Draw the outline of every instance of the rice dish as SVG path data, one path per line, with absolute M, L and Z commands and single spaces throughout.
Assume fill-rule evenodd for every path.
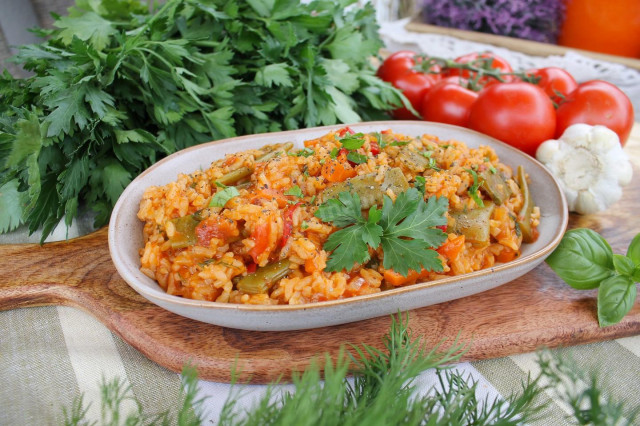
M 527 189 L 525 172 L 501 163 L 493 149 L 485 145 L 471 150 L 462 141 L 442 140 L 430 135 L 411 136 L 394 133 L 390 130 L 366 134 L 354 134 L 348 127 L 304 142 L 304 148 L 298 149 L 287 143 L 239 152 L 213 162 L 210 168 L 178 176 L 177 180 L 166 185 L 146 189 L 137 215 L 144 224 L 144 247 L 140 249 L 141 271 L 154 280 L 169 294 L 192 299 L 241 304 L 301 304 L 354 297 L 448 276 L 464 274 L 518 258 L 522 243 L 536 240 L 540 213 Z M 371 208 L 381 207 L 384 198 L 394 202 L 400 193 L 417 188 L 425 198 L 446 199 L 448 207 L 444 215 L 442 243 L 432 249 L 441 264 L 439 270 L 421 269 L 402 274 L 384 267 L 385 253 L 382 247 L 368 247 L 367 261 L 341 270 L 326 270 L 333 252 L 327 249 L 328 238 L 342 228 L 318 218 L 319 207 L 347 192 L 359 195 L 365 220 Z

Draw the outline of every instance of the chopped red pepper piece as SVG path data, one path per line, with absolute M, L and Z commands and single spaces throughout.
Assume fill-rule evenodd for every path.
M 256 264 L 258 263 L 258 258 L 267 248 L 269 244 L 270 222 L 265 222 L 257 225 L 252 233 L 250 238 L 255 242 L 254 246 L 250 249 L 249 254 L 253 259 Z
M 338 136 L 343 137 L 346 133 L 353 134 L 354 134 L 354 131 L 348 126 L 341 129 L 337 132 L 338 134 Z
M 295 210 L 302 202 L 297 203 L 289 206 L 284 210 L 283 215 L 283 222 L 284 220 L 283 229 L 283 233 L 280 244 L 281 248 L 285 246 L 287 242 L 291 235 L 293 228 L 293 222 L 292 217 Z
M 371 153 L 375 156 L 379 154 L 380 152 L 380 148 L 377 142 L 373 141 L 371 142 L 370 143 L 370 149 Z
M 257 268 L 257 264 L 253 262 L 251 262 L 246 265 L 246 269 L 248 273 L 252 273 L 256 272 Z

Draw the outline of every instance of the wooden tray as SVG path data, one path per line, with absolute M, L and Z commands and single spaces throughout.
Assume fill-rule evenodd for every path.
M 46 305 L 68 305 L 87 311 L 152 360 L 174 371 L 179 371 L 186 362 L 196 365 L 201 379 L 227 382 L 235 363 L 242 374 L 242 379 L 257 383 L 289 378 L 292 371 L 304 369 L 315 356 L 328 352 L 335 355 L 343 343 L 379 344 L 390 325 L 390 317 L 383 317 L 339 326 L 292 332 L 252 332 L 223 328 L 180 317 L 150 303 L 133 291 L 118 275 L 110 259 L 105 228 L 87 236 L 65 242 L 0 246 L 0 277 L 0 310 Z M 640 305 L 638 301 L 620 324 L 602 329 L 598 327 L 596 315 L 596 291 L 576 291 L 560 281 L 545 263 L 519 279 L 487 292 L 410 312 L 410 327 L 415 334 L 422 335 L 428 344 L 434 345 L 444 339 L 451 341 L 459 334 L 462 342 L 473 342 L 463 360 L 476 360 L 532 351 L 542 346 L 574 345 L 640 334 Z M 603 234 L 617 253 L 624 253 L 632 237 L 640 231 L 640 224 L 636 219 L 640 210 L 640 185 L 636 180 L 625 190 L 623 199 L 605 213 L 588 216 L 571 215 L 570 227 L 589 227 Z M 636 124 L 633 135 L 625 150 L 633 158 L 635 176 L 640 177 L 640 126 Z

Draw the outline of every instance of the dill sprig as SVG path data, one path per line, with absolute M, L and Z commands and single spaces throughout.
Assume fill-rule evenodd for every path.
M 268 386 L 264 395 L 248 410 L 239 409 L 237 402 L 243 394 L 242 386 L 235 384 L 226 401 L 217 420 L 218 425 L 396 425 L 524 425 L 544 417 L 546 407 L 541 394 L 550 393 L 573 409 L 572 423 L 580 424 L 634 424 L 639 418 L 638 410 L 626 410 L 623 404 L 606 398 L 601 391 L 601 382 L 597 374 L 584 371 L 572 360 L 548 351 L 539 353 L 540 374 L 521 383 L 521 390 L 504 398 L 478 399 L 478 383 L 451 368 L 448 364 L 458 361 L 468 347 L 456 340 L 445 350 L 442 342 L 430 350 L 420 336 L 412 336 L 408 326 L 408 314 L 392 316 L 390 329 L 383 339 L 383 350 L 369 345 L 343 347 L 335 359 L 326 354 L 301 373 L 293 376 L 293 391 L 282 391 L 273 385 Z M 136 402 L 137 411 L 122 418 L 119 406 L 127 399 L 133 399 L 130 388 L 118 380 L 102 384 L 103 424 L 126 424 L 203 425 L 203 399 L 197 399 L 197 375 L 193 366 L 183 369 L 183 397 L 179 404 L 176 418 L 171 418 L 168 411 L 152 417 L 145 415 L 140 404 Z M 64 410 L 65 425 L 87 425 L 87 410 L 81 397 L 75 400 L 70 410 Z M 435 368 L 439 383 L 427 392 L 418 392 L 416 379 L 424 370 Z

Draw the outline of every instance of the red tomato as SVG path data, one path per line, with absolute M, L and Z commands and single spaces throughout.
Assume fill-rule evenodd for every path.
M 556 113 L 552 102 L 543 90 L 533 84 L 521 82 L 491 85 L 480 92 L 478 98 L 471 108 L 469 119 L 469 127 L 498 139 L 534 156 L 537 148 L 541 143 L 553 137 L 556 125 Z
M 603 125 L 617 133 L 620 139 L 620 143 L 624 146 L 630 134 L 634 119 L 633 107 L 627 95 L 614 85 L 604 81 L 593 80 L 581 84 L 565 98 L 557 109 L 557 119 L 556 138 L 562 135 L 565 129 L 573 124 L 584 123 L 591 125 Z
M 496 69 L 503 73 L 511 73 L 513 70 L 509 63 L 501 57 L 490 52 L 486 52 L 482 53 L 470 53 L 459 57 L 454 60 L 454 62 L 464 64 L 474 61 L 480 62 L 483 59 L 488 61 L 491 60 L 490 66 L 492 69 Z M 461 76 L 468 79 L 473 79 L 477 75 L 473 71 L 450 68 L 447 72 L 447 76 Z M 477 81 L 481 85 L 491 85 L 499 82 L 499 80 L 489 77 L 482 77 Z M 506 76 L 504 80 L 511 81 L 510 76 Z M 478 67 L 482 68 L 482 63 L 476 63 Z
M 545 91 L 550 98 L 557 104 L 561 102 L 564 97 L 575 89 L 578 85 L 575 79 L 566 70 L 555 67 L 545 67 L 547 68 L 533 69 L 526 72 L 528 76 L 538 77 L 539 79 L 536 84 Z
M 391 83 L 397 88 L 401 90 L 416 111 L 421 111 L 422 101 L 427 91 L 438 82 L 436 76 L 415 72 L 410 72 L 391 80 Z M 416 119 L 417 117 L 407 109 L 403 107 L 393 111 L 393 117 L 397 119 Z
M 390 82 L 392 79 L 404 74 L 411 70 L 415 64 L 415 60 L 416 52 L 406 50 L 404 51 L 399 51 L 392 54 L 386 58 L 378 69 L 377 72 L 378 77 L 384 81 Z
M 427 92 L 422 103 L 421 113 L 424 120 L 463 126 L 467 125 L 471 107 L 478 97 L 478 93 L 472 91 L 454 83 L 448 82 L 440 82 Z

